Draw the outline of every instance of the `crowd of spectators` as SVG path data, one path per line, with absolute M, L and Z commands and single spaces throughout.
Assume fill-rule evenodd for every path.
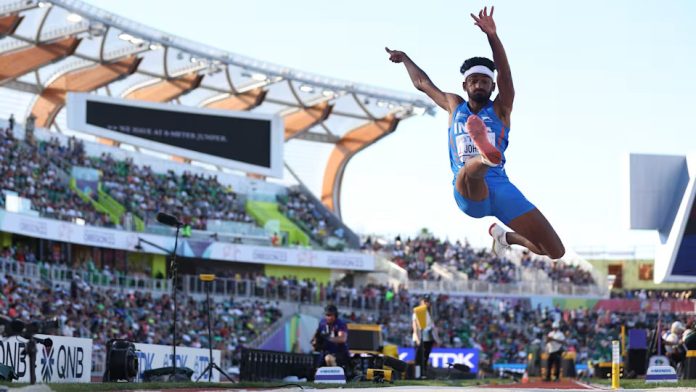
M 694 291 L 691 289 L 676 289 L 652 290 L 638 289 L 636 290 L 616 290 L 611 293 L 612 298 L 638 299 L 643 300 L 656 300 L 663 299 L 667 300 L 671 299 L 676 300 L 687 300 L 694 299 Z
M 105 290 L 93 287 L 76 275 L 70 287 L 54 286 L 47 282 L 38 282 L 0 275 L 0 314 L 13 318 L 33 320 L 57 317 L 61 323 L 62 328 L 54 333 L 61 335 L 93 339 L 95 353 L 103 352 L 105 344 L 109 339 L 119 338 L 142 343 L 168 345 L 172 343 L 171 326 L 173 302 L 169 294 L 156 298 L 147 293 L 130 290 Z M 238 365 L 241 349 L 282 316 L 277 304 L 270 301 L 254 299 L 239 300 L 227 299 L 213 304 L 211 311 L 213 348 L 222 350 L 229 365 Z M 206 303 L 180 293 L 177 320 L 178 340 L 180 345 L 198 348 L 208 348 Z
M 94 207 L 69 190 L 69 176 L 73 166 L 91 167 L 102 171 L 103 189 L 128 210 L 148 223 L 154 222 L 157 211 L 166 211 L 181 217 L 182 221 L 195 229 L 206 229 L 207 220 L 214 219 L 251 223 L 252 219 L 245 211 L 243 199 L 229 188 L 219 183 L 216 176 L 205 176 L 186 172 L 182 176 L 170 171 L 164 174 L 155 173 L 149 166 L 138 166 L 129 159 L 122 161 L 116 160 L 109 154 L 103 154 L 99 157 L 87 157 L 82 141 L 70 137 L 68 145 L 63 145 L 55 138 L 48 141 L 25 142 L 15 138 L 10 128 L 0 130 L 0 153 L 4 157 L 0 162 L 0 190 L 16 191 L 19 196 L 31 200 L 33 208 L 43 216 L 70 221 L 80 218 L 90 225 L 111 227 L 115 225 L 107 215 L 96 211 Z
M 435 263 L 443 267 L 453 269 L 464 274 L 468 280 L 475 280 L 493 283 L 510 283 L 518 280 L 518 271 L 515 264 L 505 258 L 497 257 L 485 249 L 476 250 L 467 243 L 443 241 L 427 233 L 413 238 L 407 238 L 404 242 L 399 235 L 391 242 L 383 244 L 370 238 L 367 239 L 363 247 L 370 250 L 383 252 L 394 263 L 407 270 L 410 279 L 419 280 L 436 280 L 441 277 L 432 269 Z
M 573 265 L 561 262 L 555 262 L 549 259 L 532 255 L 530 252 L 525 252 L 521 260 L 521 266 L 527 268 L 531 268 L 545 271 L 552 280 L 564 283 L 570 283 L 583 286 L 595 284 L 595 282 L 591 272 L 581 268 L 577 265 Z
M 105 153 L 98 157 L 89 157 L 88 166 L 101 170 L 104 190 L 129 211 L 144 220 L 146 224 L 156 222 L 156 213 L 163 210 L 180 217 L 183 223 L 190 225 L 194 229 L 206 230 L 209 219 L 215 219 L 251 223 L 253 219 L 246 213 L 243 200 L 231 189 L 220 184 L 214 175 L 205 176 L 188 172 L 178 175 L 171 170 L 164 174 L 155 173 L 150 166 L 136 165 L 130 158 L 123 161 L 116 160 L 109 154 Z
M 279 207 L 280 211 L 293 221 L 312 237 L 312 239 L 327 248 L 342 248 L 345 244 L 345 232 L 342 227 L 331 224 L 329 213 L 324 207 L 316 204 L 301 190 L 294 188 L 289 188 L 287 194 L 278 196 Z
M 521 273 L 520 267 L 544 271 L 552 281 L 564 283 L 571 283 L 575 285 L 591 285 L 595 283 L 591 272 L 574 265 L 561 262 L 554 262 L 547 258 L 533 256 L 527 251 L 520 260 L 519 266 L 505 257 L 498 257 L 487 249 L 474 249 L 468 242 L 441 240 L 429 233 L 424 232 L 414 238 L 408 238 L 404 241 L 399 235 L 391 242 L 381 241 L 368 237 L 363 244 L 363 249 L 384 254 L 392 262 L 407 270 L 409 279 L 416 280 L 442 280 L 442 274 L 438 273 L 434 268 L 436 264 L 446 271 L 457 271 L 464 275 L 463 279 L 503 284 L 516 282 L 520 279 Z M 452 279 L 460 279 L 457 275 Z
M 0 191 L 13 191 L 20 197 L 30 200 L 32 209 L 38 211 L 40 215 L 66 221 L 74 221 L 78 218 L 96 226 L 113 227 L 114 223 L 107 214 L 96 211 L 91 205 L 69 190 L 68 177 L 59 175 L 61 171 L 69 170 L 69 165 L 73 162 L 78 162 L 80 157 L 83 153 L 82 144 L 71 138 L 70 146 L 61 146 L 57 139 L 53 139 L 32 144 L 23 142 L 15 138 L 12 132 L 9 128 L 0 131 Z M 0 197 L 1 202 L 6 197 Z
M 529 353 L 540 354 L 544 349 L 545 337 L 554 321 L 559 321 L 567 340 L 566 351 L 576 352 L 578 363 L 610 361 L 611 357 L 611 341 L 619 338 L 622 324 L 629 328 L 653 329 L 657 324 L 657 314 L 627 313 L 583 308 L 576 310 L 563 310 L 559 308 L 533 307 L 528 299 L 505 299 L 468 297 L 456 298 L 441 295 L 433 298 L 431 311 L 441 339 L 438 343 L 439 347 L 476 348 L 482 353 L 481 360 L 490 363 L 527 363 Z M 412 345 L 411 308 L 417 305 L 417 296 L 399 293 L 405 302 L 398 301 L 396 311 L 380 311 L 377 315 L 366 313 L 346 313 L 346 318 L 355 322 L 375 322 L 383 325 L 384 339 L 390 343 L 405 346 Z M 685 320 L 687 325 L 693 324 L 694 316 L 683 317 L 673 314 L 663 314 L 663 326 L 677 319 Z
M 628 313 L 598 309 L 563 310 L 559 307 L 533 306 L 530 298 L 496 298 L 452 296 L 431 294 L 431 313 L 439 331 L 439 347 L 478 348 L 485 363 L 526 363 L 529 353 L 538 353 L 543 349 L 545 336 L 554 321 L 559 321 L 567 339 L 566 351 L 576 352 L 579 363 L 609 360 L 611 353 L 611 341 L 617 338 L 623 325 L 629 328 L 655 328 L 658 315 L 644 312 Z M 334 302 L 342 311 L 342 316 L 350 322 L 382 324 L 385 342 L 402 346 L 411 346 L 411 313 L 422 296 L 410 293 L 406 287 L 391 287 L 379 284 L 354 285 L 347 279 L 336 282 L 322 283 L 312 278 L 276 277 L 248 273 L 229 275 L 238 280 L 240 298 L 256 298 L 234 301 L 228 297 L 216 303 L 213 314 L 214 326 L 214 347 L 238 359 L 239 349 L 281 316 L 275 301 L 282 300 L 320 305 Z M 25 281 L 9 275 L 0 279 L 0 314 L 26 319 L 59 315 L 66 326 L 61 333 L 73 336 L 94 338 L 97 349 L 102 349 L 105 340 L 116 337 L 157 344 L 170 344 L 169 324 L 159 320 L 170 320 L 171 302 L 169 295 L 155 297 L 144 292 L 128 290 L 109 290 L 93 286 L 75 274 L 70 288 L 50 284 Z M 207 347 L 207 337 L 198 332 L 205 329 L 204 304 L 182 294 L 181 302 L 180 329 L 184 346 Z M 680 318 L 675 314 L 665 313 L 662 320 L 665 326 L 678 319 L 691 327 L 695 317 Z M 35 260 L 36 256 L 26 250 L 0 256 Z M 89 272 L 80 272 L 84 278 Z

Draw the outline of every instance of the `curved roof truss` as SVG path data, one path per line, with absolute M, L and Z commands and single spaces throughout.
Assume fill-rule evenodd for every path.
M 68 91 L 80 91 L 136 99 L 229 110 L 240 110 L 279 114 L 284 119 L 286 168 L 299 182 L 306 183 L 305 176 L 323 176 L 323 181 L 314 181 L 315 187 L 308 187 L 331 209 L 340 215 L 340 183 L 347 163 L 355 154 L 395 130 L 399 122 L 416 115 L 433 114 L 436 108 L 422 97 L 327 77 L 254 59 L 162 32 L 77 0 L 0 0 L 0 59 L 0 95 L 18 91 L 36 95 L 24 114 L 36 116 L 36 126 L 61 129 L 56 123 Z M 323 153 L 329 159 L 320 161 Z

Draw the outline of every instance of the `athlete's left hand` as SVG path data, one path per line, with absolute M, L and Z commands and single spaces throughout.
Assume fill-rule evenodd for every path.
M 485 34 L 490 35 L 496 35 L 496 26 L 493 18 L 494 6 L 491 7 L 490 15 L 488 14 L 487 7 L 480 11 L 477 18 L 472 12 L 471 16 L 475 21 L 475 25 L 479 27 Z

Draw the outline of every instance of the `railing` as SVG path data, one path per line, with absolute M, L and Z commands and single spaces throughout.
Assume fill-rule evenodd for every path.
M 396 311 L 399 305 L 396 300 L 386 301 L 383 295 L 366 297 L 361 290 L 356 290 L 354 294 L 350 289 L 340 287 L 334 289 L 332 295 L 327 295 L 325 290 L 321 291 L 317 288 L 312 289 L 308 287 L 275 285 L 275 286 L 257 284 L 256 280 L 239 280 L 231 278 L 218 278 L 211 283 L 210 295 L 224 298 L 237 297 L 258 297 L 270 300 L 292 302 L 311 305 L 325 305 L 329 303 L 334 303 L 344 311 L 374 311 L 381 310 L 389 312 Z M 201 296 L 205 295 L 206 289 L 204 284 L 197 276 L 185 275 L 181 277 L 182 291 L 191 295 Z
M 609 291 L 597 285 L 580 286 L 569 283 L 526 281 L 504 284 L 473 280 L 465 281 L 419 281 L 409 280 L 407 287 L 410 293 L 445 293 L 451 296 L 495 296 L 524 297 L 543 295 L 588 297 L 597 298 L 609 298 Z
M 12 260 L 0 258 L 0 273 L 13 275 L 31 279 L 48 281 L 65 285 L 69 285 L 71 281 L 79 275 L 85 282 L 94 287 L 105 289 L 136 289 L 149 292 L 155 295 L 167 294 L 171 292 L 171 288 L 170 281 L 165 279 L 156 279 L 144 277 L 127 276 L 120 274 L 105 273 L 101 271 L 92 271 L 76 270 L 63 266 L 40 263 L 35 263 L 19 262 Z

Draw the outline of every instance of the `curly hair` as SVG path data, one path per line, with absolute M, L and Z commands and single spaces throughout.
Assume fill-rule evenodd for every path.
M 480 65 L 484 66 L 488 68 L 492 71 L 496 71 L 496 67 L 493 61 L 487 58 L 483 57 L 473 57 L 464 61 L 464 62 L 460 68 L 460 73 L 464 74 L 467 70 L 475 66 Z

